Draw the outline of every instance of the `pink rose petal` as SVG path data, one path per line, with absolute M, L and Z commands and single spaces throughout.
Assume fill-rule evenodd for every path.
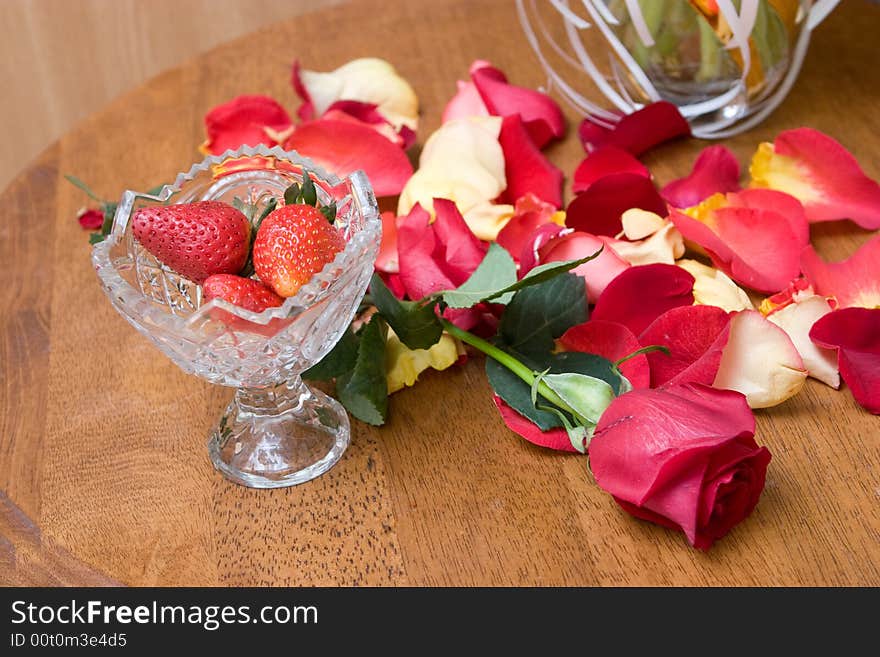
M 243 145 L 254 146 L 262 144 L 272 147 L 288 136 L 293 124 L 286 110 L 276 101 L 268 96 L 254 95 L 245 95 L 234 98 L 226 103 L 214 107 L 204 117 L 207 139 L 202 147 L 205 152 L 218 155 L 230 149 L 236 149 Z
M 810 245 L 806 247 L 801 256 L 801 265 L 805 276 L 818 294 L 835 298 L 839 308 L 854 307 L 880 308 L 880 236 L 875 236 L 856 251 L 850 258 L 837 262 L 824 262 Z
M 539 91 L 510 84 L 502 72 L 490 66 L 483 66 L 471 70 L 472 81 L 490 114 L 505 117 L 519 115 L 535 146 L 540 149 L 550 141 L 563 136 L 565 132 L 565 119 L 559 106 L 547 95 Z
M 592 124 L 586 118 L 582 124 L 579 133 L 585 148 L 588 152 L 605 145 L 617 146 L 637 156 L 666 141 L 691 134 L 689 125 L 674 105 L 665 101 L 659 101 L 646 106 L 642 109 L 622 117 L 613 130 L 606 130 Z
M 390 141 L 405 150 L 411 146 L 415 139 L 416 133 L 405 125 L 399 131 L 395 130 L 394 125 L 379 112 L 375 104 L 349 100 L 340 100 L 332 104 L 324 113 L 321 118 L 323 119 L 347 121 L 360 123 L 373 129 Z
M 646 167 L 627 151 L 614 146 L 605 146 L 597 149 L 588 155 L 580 164 L 575 171 L 573 177 L 573 192 L 577 194 L 586 191 L 591 185 L 607 175 L 621 173 L 630 173 L 650 178 L 650 173 Z
M 364 170 L 377 197 L 398 195 L 413 172 L 412 165 L 404 152 L 374 130 L 359 123 L 345 121 L 320 119 L 299 125 L 286 141 L 283 147 L 288 150 L 292 149 L 313 160 L 321 166 L 341 176 L 347 175 L 358 169 Z
M 550 241 L 558 236 L 565 229 L 557 224 L 553 223 L 548 223 L 540 226 L 525 240 L 519 256 L 519 262 L 520 266 L 519 275 L 523 276 L 540 263 L 540 250 Z
M 499 232 L 495 241 L 506 249 L 514 258 L 518 258 L 529 242 L 530 238 L 539 227 L 550 222 L 556 210 L 554 206 L 543 201 L 533 194 L 530 193 L 516 200 L 514 214 Z
M 313 102 L 311 97 L 301 78 L 301 68 L 299 60 L 295 60 L 292 67 L 291 76 L 291 83 L 296 93 L 303 101 L 297 111 L 297 115 L 301 121 L 309 121 L 315 118 L 315 111 Z
M 838 350 L 838 362 L 841 376 L 851 390 L 854 398 L 862 407 L 874 414 L 880 414 L 880 308 L 846 308 L 826 314 L 814 324 L 810 332 L 810 337 L 814 343 L 821 347 Z
M 434 199 L 434 207 L 436 218 L 432 225 L 433 230 L 439 241 L 444 247 L 444 260 L 451 277 L 456 287 L 462 284 L 480 264 L 486 253 L 487 246 L 476 237 L 466 223 L 457 207 L 453 202 L 446 199 Z
M 629 328 L 619 323 L 594 319 L 571 328 L 559 338 L 559 343 L 566 351 L 577 351 L 599 355 L 613 362 L 631 354 L 641 348 L 640 342 Z M 650 386 L 651 370 L 646 355 L 642 354 L 631 358 L 620 365 L 620 371 L 630 382 L 634 388 L 646 388 Z
M 506 426 L 511 430 L 535 445 L 563 452 L 577 452 L 564 429 L 559 428 L 543 431 L 528 419 L 521 415 L 496 395 L 493 395 L 493 400 Z
M 566 211 L 566 225 L 577 230 L 597 235 L 615 236 L 622 231 L 621 215 L 627 210 L 634 208 L 644 209 L 664 217 L 668 214 L 667 205 L 660 196 L 650 179 L 635 173 L 618 173 L 605 176 L 595 182 L 584 192 L 576 196 L 569 205 Z
M 92 208 L 83 208 L 77 215 L 77 220 L 82 228 L 88 230 L 99 230 L 103 226 L 104 216 L 100 210 Z
M 397 238 L 398 226 L 403 220 L 403 218 L 399 218 L 392 212 L 389 211 L 381 213 L 382 227 L 382 234 L 380 248 L 375 263 L 375 270 L 387 273 L 399 273 L 398 250 L 398 242 Z
M 687 177 L 675 180 L 665 186 L 661 193 L 664 199 L 672 206 L 682 208 L 694 206 L 715 193 L 735 192 L 739 190 L 740 166 L 734 154 L 724 146 L 716 145 L 705 148 L 695 160 L 692 171 Z
M 754 185 L 788 192 L 798 198 L 804 205 L 807 217 L 811 223 L 849 218 L 862 227 L 871 230 L 880 228 L 880 185 L 866 175 L 854 157 L 836 140 L 812 128 L 800 128 L 779 133 L 771 149 L 764 145 L 756 153 L 750 169 Z
M 558 209 L 562 204 L 562 189 L 563 173 L 543 155 L 531 139 L 519 115 L 504 117 L 499 138 L 499 142 L 504 153 L 507 187 L 500 199 L 502 203 L 512 203 L 529 192 Z
M 668 347 L 669 355 L 659 352 L 649 352 L 647 356 L 650 366 L 652 387 L 690 383 L 712 384 L 715 379 L 721 360 L 723 350 L 729 338 L 730 315 L 720 308 L 704 305 L 693 305 L 672 308 L 661 315 L 651 323 L 639 337 L 639 341 L 643 346 L 658 345 Z
M 652 264 L 628 268 L 611 281 L 599 297 L 592 313 L 592 319 L 614 321 L 625 325 L 636 335 L 640 335 L 655 319 L 671 308 L 693 304 L 693 293 L 694 277 L 683 269 L 674 265 L 660 264 Z
M 572 232 L 549 241 L 539 249 L 540 263 L 580 259 L 593 254 L 601 248 L 602 252 L 594 259 L 577 267 L 571 272 L 584 278 L 588 301 L 594 304 L 609 284 L 631 266 L 598 237 L 583 232 Z
M 473 82 L 469 81 L 465 82 L 459 80 L 457 83 L 457 93 L 449 102 L 444 109 L 442 115 L 441 122 L 445 123 L 454 119 L 465 118 L 476 116 L 489 116 L 489 113 Z

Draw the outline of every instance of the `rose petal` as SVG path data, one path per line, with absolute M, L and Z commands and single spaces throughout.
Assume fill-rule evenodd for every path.
M 446 199 L 434 199 L 434 207 L 436 215 L 436 219 L 432 225 L 435 234 L 444 248 L 444 262 L 456 287 L 462 284 L 481 263 L 485 255 L 487 248 L 471 231 L 454 203 Z
M 758 309 L 763 315 L 767 316 L 789 305 L 798 301 L 815 295 L 815 291 L 809 281 L 805 277 L 800 277 L 790 282 L 784 289 L 779 292 L 764 299 L 761 303 Z
M 817 379 L 834 388 L 839 388 L 840 380 L 837 361 L 837 355 L 833 350 L 821 348 L 814 344 L 810 338 L 810 332 L 814 324 L 821 318 L 833 310 L 825 298 L 820 296 L 811 296 L 790 304 L 767 316 L 768 320 L 781 328 L 787 333 L 802 359 L 809 376 Z
M 693 290 L 694 278 L 689 273 L 674 265 L 654 264 L 626 269 L 610 282 L 599 297 L 592 314 L 592 318 L 614 321 L 626 325 L 635 335 L 639 335 L 658 317 L 669 309 L 680 306 L 693 304 Z
M 606 146 L 597 149 L 588 155 L 580 164 L 575 171 L 573 177 L 573 192 L 577 194 L 585 191 L 595 182 L 608 175 L 620 173 L 630 173 L 650 179 L 650 173 L 646 167 L 627 151 L 614 146 Z
M 614 322 L 599 320 L 592 320 L 571 328 L 559 338 L 559 343 L 566 351 L 577 351 L 599 355 L 614 362 L 637 351 L 642 346 L 636 336 L 624 325 Z M 647 388 L 650 384 L 651 374 L 648 359 L 642 354 L 629 359 L 620 365 L 619 370 L 630 382 L 634 388 Z
M 803 386 L 807 375 L 801 356 L 792 341 L 784 330 L 769 321 L 756 311 L 740 311 L 732 317 L 730 325 L 730 336 L 724 350 L 719 368 L 714 383 L 714 387 L 738 391 L 746 395 L 750 408 L 763 408 L 777 405 L 798 393 Z
M 456 339 L 444 333 L 438 342 L 433 345 L 428 349 L 410 349 L 403 344 L 395 333 L 389 327 L 385 349 L 385 358 L 386 380 L 389 394 L 416 383 L 420 374 L 429 368 L 440 371 L 446 369 L 459 362 L 462 347 Z
M 639 341 L 643 346 L 658 345 L 667 347 L 670 353 L 650 352 L 647 356 L 650 366 L 652 387 L 690 383 L 712 384 L 716 377 L 724 348 L 728 341 L 730 317 L 724 310 L 713 306 L 692 305 L 673 308 L 665 312 L 652 322 L 639 337 Z
M 400 280 L 409 298 L 416 300 L 434 292 L 457 287 L 443 267 L 443 249 L 436 237 L 430 223 L 431 215 L 417 204 L 398 226 L 398 244 Z
M 486 241 L 496 241 L 500 232 L 513 218 L 515 210 L 514 206 L 507 204 L 497 204 L 485 201 L 464 212 L 463 217 L 468 226 L 478 239 Z
M 293 127 L 292 121 L 284 108 L 276 101 L 268 96 L 256 95 L 244 95 L 212 108 L 204 117 L 207 139 L 201 147 L 204 152 L 219 155 L 230 149 L 236 149 L 243 145 L 254 146 L 261 144 L 272 146 L 284 141 Z
M 387 273 L 399 273 L 398 248 L 398 242 L 397 238 L 398 226 L 403 220 L 403 218 L 399 218 L 391 211 L 381 213 L 382 227 L 382 234 L 380 248 L 374 265 L 376 270 Z
M 876 236 L 859 248 L 850 258 L 841 261 L 825 263 L 810 245 L 805 248 L 801 257 L 801 266 L 807 280 L 811 283 L 817 294 L 824 296 L 833 296 L 840 308 L 853 307 L 880 308 L 880 236 Z
M 533 194 L 529 193 L 517 199 L 513 215 L 503 228 L 497 234 L 495 240 L 517 259 L 529 240 L 529 239 L 541 225 L 554 221 L 557 211 L 553 205 L 544 202 Z
M 345 176 L 359 169 L 365 171 L 377 197 L 398 195 L 413 173 L 412 166 L 403 151 L 372 129 L 361 124 L 344 121 L 322 119 L 300 124 L 284 144 L 285 150 L 295 150 L 337 175 Z
M 667 220 L 655 213 L 637 208 L 630 208 L 621 215 L 621 219 L 623 236 L 628 240 L 635 241 L 647 238 L 661 230 L 669 224 Z
M 838 141 L 810 127 L 781 132 L 772 145 L 768 143 L 761 144 L 754 156 L 750 168 L 753 186 L 770 188 L 786 192 L 799 199 L 804 204 L 808 221 L 815 222 L 849 218 L 865 229 L 880 229 L 880 185 L 866 176 L 855 158 Z
M 589 123 L 589 119 L 585 119 L 579 130 L 579 134 L 586 150 L 589 152 L 602 146 L 609 145 L 619 147 L 637 156 L 666 141 L 691 134 L 689 125 L 674 105 L 665 101 L 658 101 L 630 114 L 623 116 L 612 131 L 606 130 Z
M 673 210 L 669 217 L 686 239 L 696 243 L 705 249 L 714 265 L 738 282 L 761 292 L 774 292 L 782 288 L 800 273 L 800 253 L 809 238 L 802 212 L 796 210 L 787 195 L 768 197 L 766 189 L 760 198 L 754 194 L 757 190 L 747 190 L 739 194 L 717 195 L 709 198 L 702 204 L 685 212 Z
M 419 168 L 406 184 L 401 194 L 398 205 L 398 215 L 406 215 L 416 203 L 432 212 L 433 197 L 446 198 L 455 202 L 461 212 L 465 213 L 479 205 L 496 199 L 508 185 L 505 173 L 505 155 L 498 140 L 503 120 L 495 116 L 478 118 L 453 120 L 443 125 L 428 138 L 420 155 Z
M 602 239 L 610 246 L 626 261 L 635 266 L 660 263 L 673 265 L 684 254 L 685 250 L 683 236 L 673 224 L 666 222 L 665 226 L 645 239 L 632 242 L 624 240 L 618 240 L 603 236 Z
M 699 384 L 687 384 L 660 389 L 635 390 L 615 399 L 600 419 L 589 448 L 591 469 L 598 485 L 614 496 L 624 509 L 638 517 L 680 529 L 695 547 L 705 549 L 751 512 L 759 499 L 770 454 L 754 442 L 755 421 L 743 397 L 737 392 L 716 390 Z M 729 507 L 718 497 L 718 487 L 740 476 L 744 489 L 743 501 Z
M 403 126 L 416 131 L 418 120 L 418 98 L 409 83 L 387 61 L 376 58 L 360 58 L 348 62 L 333 71 L 324 73 L 300 69 L 299 62 L 293 62 L 292 83 L 296 92 L 305 101 L 297 113 L 305 121 L 322 116 L 336 101 L 347 100 L 370 104 L 398 130 Z
M 321 117 L 323 119 L 357 122 L 370 127 L 397 146 L 407 150 L 415 140 L 416 134 L 413 130 L 404 125 L 399 130 L 378 111 L 376 105 L 357 101 L 343 100 L 333 103 Z
M 821 347 L 832 349 L 837 348 L 841 376 L 850 388 L 855 399 L 860 405 L 873 414 L 880 414 L 880 309 L 848 308 L 829 313 L 817 321 L 810 332 L 810 339 Z
M 571 271 L 584 278 L 589 303 L 595 303 L 607 286 L 623 272 L 629 268 L 629 264 L 599 238 L 587 233 L 573 232 L 554 238 L 538 250 L 541 263 L 579 259 L 593 254 L 602 248 L 600 255 Z
M 86 230 L 99 230 L 103 226 L 104 218 L 103 212 L 94 208 L 82 208 L 77 215 L 77 219 L 81 227 Z
M 469 81 L 465 82 L 459 80 L 457 83 L 457 93 L 449 102 L 444 109 L 441 119 L 442 124 L 457 119 L 466 118 L 474 116 L 489 116 L 489 113 L 473 82 Z
M 633 173 L 620 173 L 608 175 L 592 184 L 586 191 L 576 196 L 566 208 L 566 225 L 576 230 L 613 237 L 620 233 L 622 229 L 621 215 L 630 208 L 639 208 L 663 216 L 667 214 L 667 207 L 649 178 Z
M 511 430 L 535 445 L 564 452 L 577 452 L 567 434 L 565 430 L 560 428 L 543 431 L 533 423 L 508 405 L 497 395 L 493 395 L 493 400 L 506 426 Z
M 693 291 L 695 304 L 715 306 L 727 311 L 751 310 L 755 308 L 747 294 L 722 272 L 717 269 L 704 265 L 696 260 L 684 259 L 675 263 L 690 273 L 695 279 Z
M 692 171 L 687 177 L 675 180 L 665 186 L 661 193 L 663 197 L 670 205 L 681 208 L 686 208 L 696 205 L 708 197 L 716 193 L 734 192 L 739 190 L 740 166 L 734 154 L 724 146 L 716 145 L 705 148 L 695 160 Z
M 477 91 L 490 114 L 504 117 L 519 116 L 535 147 L 539 149 L 554 138 L 562 137 L 565 132 L 565 119 L 559 106 L 547 95 L 538 91 L 510 84 L 501 71 L 490 66 L 471 68 L 471 77 Z
M 507 186 L 501 198 L 501 202 L 513 203 L 522 196 L 531 193 L 557 208 L 562 206 L 562 189 L 563 173 L 546 158 L 534 144 L 519 114 L 504 117 L 499 138 L 499 142 L 504 153 L 505 171 Z
M 519 275 L 523 276 L 540 263 L 540 250 L 549 242 L 566 229 L 555 223 L 549 223 L 540 226 L 525 240 L 519 256 L 519 262 L 520 266 Z

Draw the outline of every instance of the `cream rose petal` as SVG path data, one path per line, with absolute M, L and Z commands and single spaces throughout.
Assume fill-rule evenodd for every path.
M 610 246 L 625 260 L 634 266 L 658 263 L 669 264 L 675 264 L 675 260 L 683 255 L 685 250 L 682 236 L 672 223 L 666 222 L 661 228 L 646 238 L 639 241 L 631 242 L 623 240 L 615 240 Z
M 801 356 L 809 375 L 836 389 L 840 384 L 837 351 L 820 347 L 813 343 L 809 336 L 810 331 L 815 322 L 832 310 L 826 298 L 819 296 L 811 296 L 791 304 L 769 315 L 767 319 L 781 328 L 788 334 Z
M 692 274 L 695 278 L 694 293 L 695 304 L 717 306 L 727 311 L 752 310 L 754 306 L 745 291 L 738 286 L 725 274 L 719 270 L 690 259 L 684 259 L 676 262 L 676 264 Z
M 316 115 L 320 116 L 335 102 L 341 100 L 351 100 L 376 105 L 379 112 L 398 129 L 403 125 L 415 131 L 418 125 L 418 99 L 412 87 L 396 70 L 391 64 L 384 60 L 376 58 L 363 58 L 353 60 L 330 72 L 320 72 L 305 70 L 300 71 L 300 78 L 314 105 Z
M 499 233 L 514 215 L 515 209 L 513 205 L 505 204 L 495 204 L 485 201 L 474 206 L 462 215 L 464 220 L 477 238 L 487 241 L 495 241 Z
M 803 386 L 807 375 L 802 358 L 791 339 L 783 329 L 769 321 L 756 311 L 746 310 L 736 314 L 731 319 L 729 340 L 723 351 L 720 365 L 713 384 L 717 388 L 735 390 L 745 395 L 750 408 L 762 408 L 774 406 L 797 394 Z
M 635 241 L 644 239 L 663 229 L 669 222 L 655 213 L 645 210 L 637 208 L 633 208 L 624 212 L 621 216 L 621 221 L 623 229 L 623 235 L 629 240 Z
M 420 374 L 429 368 L 437 370 L 443 370 L 455 364 L 464 352 L 460 343 L 454 338 L 444 333 L 438 342 L 428 349 L 422 349 L 412 350 L 405 346 L 393 331 L 389 329 L 386 345 L 386 379 L 389 395 L 405 387 L 414 385 Z

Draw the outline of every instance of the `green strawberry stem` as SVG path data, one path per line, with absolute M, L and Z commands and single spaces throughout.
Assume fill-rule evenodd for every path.
M 508 353 L 477 336 L 461 329 L 442 317 L 440 321 L 446 332 L 480 351 L 500 363 L 531 387 L 535 388 L 542 397 L 560 409 L 574 415 L 575 411 L 564 401 L 545 383 L 541 379 L 543 374 L 534 371 Z

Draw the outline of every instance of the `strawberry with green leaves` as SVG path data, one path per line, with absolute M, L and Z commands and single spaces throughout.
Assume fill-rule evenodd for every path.
M 285 193 L 285 205 L 271 212 L 260 224 L 253 246 L 252 256 L 254 269 L 260 279 L 282 297 L 291 297 L 345 247 L 345 240 L 332 223 L 335 218 L 335 205 L 319 206 L 315 185 L 306 172 L 301 186 L 294 184 Z
M 248 260 L 251 241 L 250 237 L 251 227 L 249 220 L 242 212 L 228 204 L 217 201 L 202 201 L 193 203 L 162 206 L 150 206 L 141 208 L 132 216 L 132 229 L 135 236 L 143 247 L 162 262 L 181 275 L 199 284 L 214 274 L 236 274 L 240 272 Z

